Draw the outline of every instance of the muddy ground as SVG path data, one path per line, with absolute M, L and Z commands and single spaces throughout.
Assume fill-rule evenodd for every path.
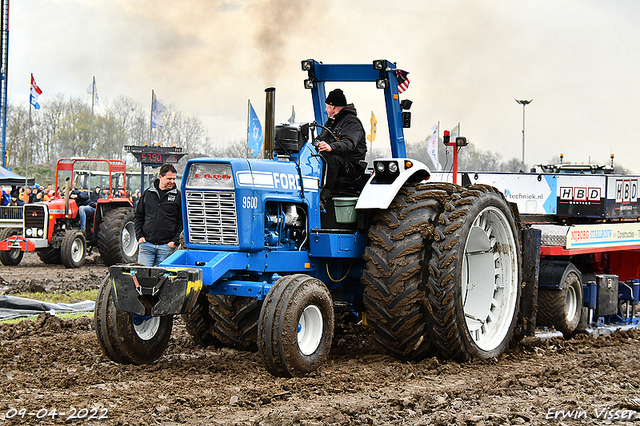
M 485 425 L 640 424 L 640 419 L 630 419 L 640 408 L 640 331 L 619 332 L 596 339 L 583 334 L 568 340 L 526 338 L 496 360 L 460 364 L 431 358 L 418 363 L 403 363 L 386 356 L 369 342 L 366 328 L 341 324 L 337 330 L 330 358 L 322 368 L 304 378 L 285 379 L 271 377 L 260 364 L 257 354 L 222 348 L 201 348 L 194 345 L 179 319 L 176 323 L 168 350 L 156 364 L 148 366 L 118 365 L 103 356 L 95 337 L 92 319 L 63 320 L 43 314 L 36 320 L 0 326 L 0 423 L 44 425 L 73 424 L 134 425 Z M 5 294 L 41 287 L 48 291 L 97 287 L 106 270 L 97 258 L 78 271 L 42 265 L 36 256 L 28 255 L 18 268 L 0 268 L 0 286 Z

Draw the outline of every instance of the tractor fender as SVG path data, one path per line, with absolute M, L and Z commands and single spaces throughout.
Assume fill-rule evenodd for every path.
M 426 165 L 416 160 L 401 158 L 383 158 L 374 160 L 374 172 L 367 182 L 360 195 L 355 208 L 358 209 L 387 209 L 401 188 L 408 182 L 418 182 L 429 178 L 431 173 Z M 383 179 L 382 174 L 376 171 L 376 163 L 381 162 L 388 164 L 395 161 L 398 165 L 398 170 L 397 175 L 385 174 Z

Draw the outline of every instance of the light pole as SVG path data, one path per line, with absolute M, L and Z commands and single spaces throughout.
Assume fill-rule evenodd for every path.
M 524 170 L 525 164 L 525 106 L 532 102 L 532 98 L 531 100 L 520 100 L 516 99 L 517 103 L 522 105 L 523 107 L 523 115 L 522 136 L 522 166 Z

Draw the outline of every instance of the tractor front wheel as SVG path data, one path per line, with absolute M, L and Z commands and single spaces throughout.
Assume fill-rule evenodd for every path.
M 61 260 L 64 266 L 68 268 L 79 268 L 84 262 L 86 251 L 86 240 L 83 231 L 79 230 L 72 230 L 65 233 L 60 249 Z
M 299 377 L 316 370 L 325 360 L 329 353 L 332 341 L 334 328 L 334 315 L 332 298 L 326 286 L 322 281 L 303 274 L 282 277 L 271 288 L 262 306 L 258 326 L 258 349 L 266 369 L 275 376 L 286 377 Z
M 95 306 L 94 320 L 97 337 L 104 354 L 113 361 L 121 363 L 144 364 L 151 364 L 161 357 L 166 349 L 170 338 L 173 324 L 173 316 L 153 317 L 141 316 L 116 309 L 113 299 L 113 291 L 108 275 L 101 284 Z
M 3 265 L 8 266 L 13 266 L 18 265 L 21 261 L 23 257 L 24 252 L 19 249 L 13 249 L 8 251 L 0 251 L 0 261 Z M 17 228 L 4 228 L 0 233 L 0 242 L 12 236 L 20 233 L 20 230 Z

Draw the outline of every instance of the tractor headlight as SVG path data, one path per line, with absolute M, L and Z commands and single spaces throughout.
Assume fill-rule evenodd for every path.
M 37 232 L 38 237 L 43 237 L 44 235 L 44 230 L 42 229 L 38 229 Z
M 378 161 L 374 161 L 374 165 L 375 173 L 373 177 L 372 184 L 388 184 L 393 183 L 400 174 L 399 166 L 400 166 L 397 160 L 380 160 Z
M 33 233 L 31 228 L 27 228 L 26 231 L 26 235 L 27 237 L 31 237 L 33 234 Z

